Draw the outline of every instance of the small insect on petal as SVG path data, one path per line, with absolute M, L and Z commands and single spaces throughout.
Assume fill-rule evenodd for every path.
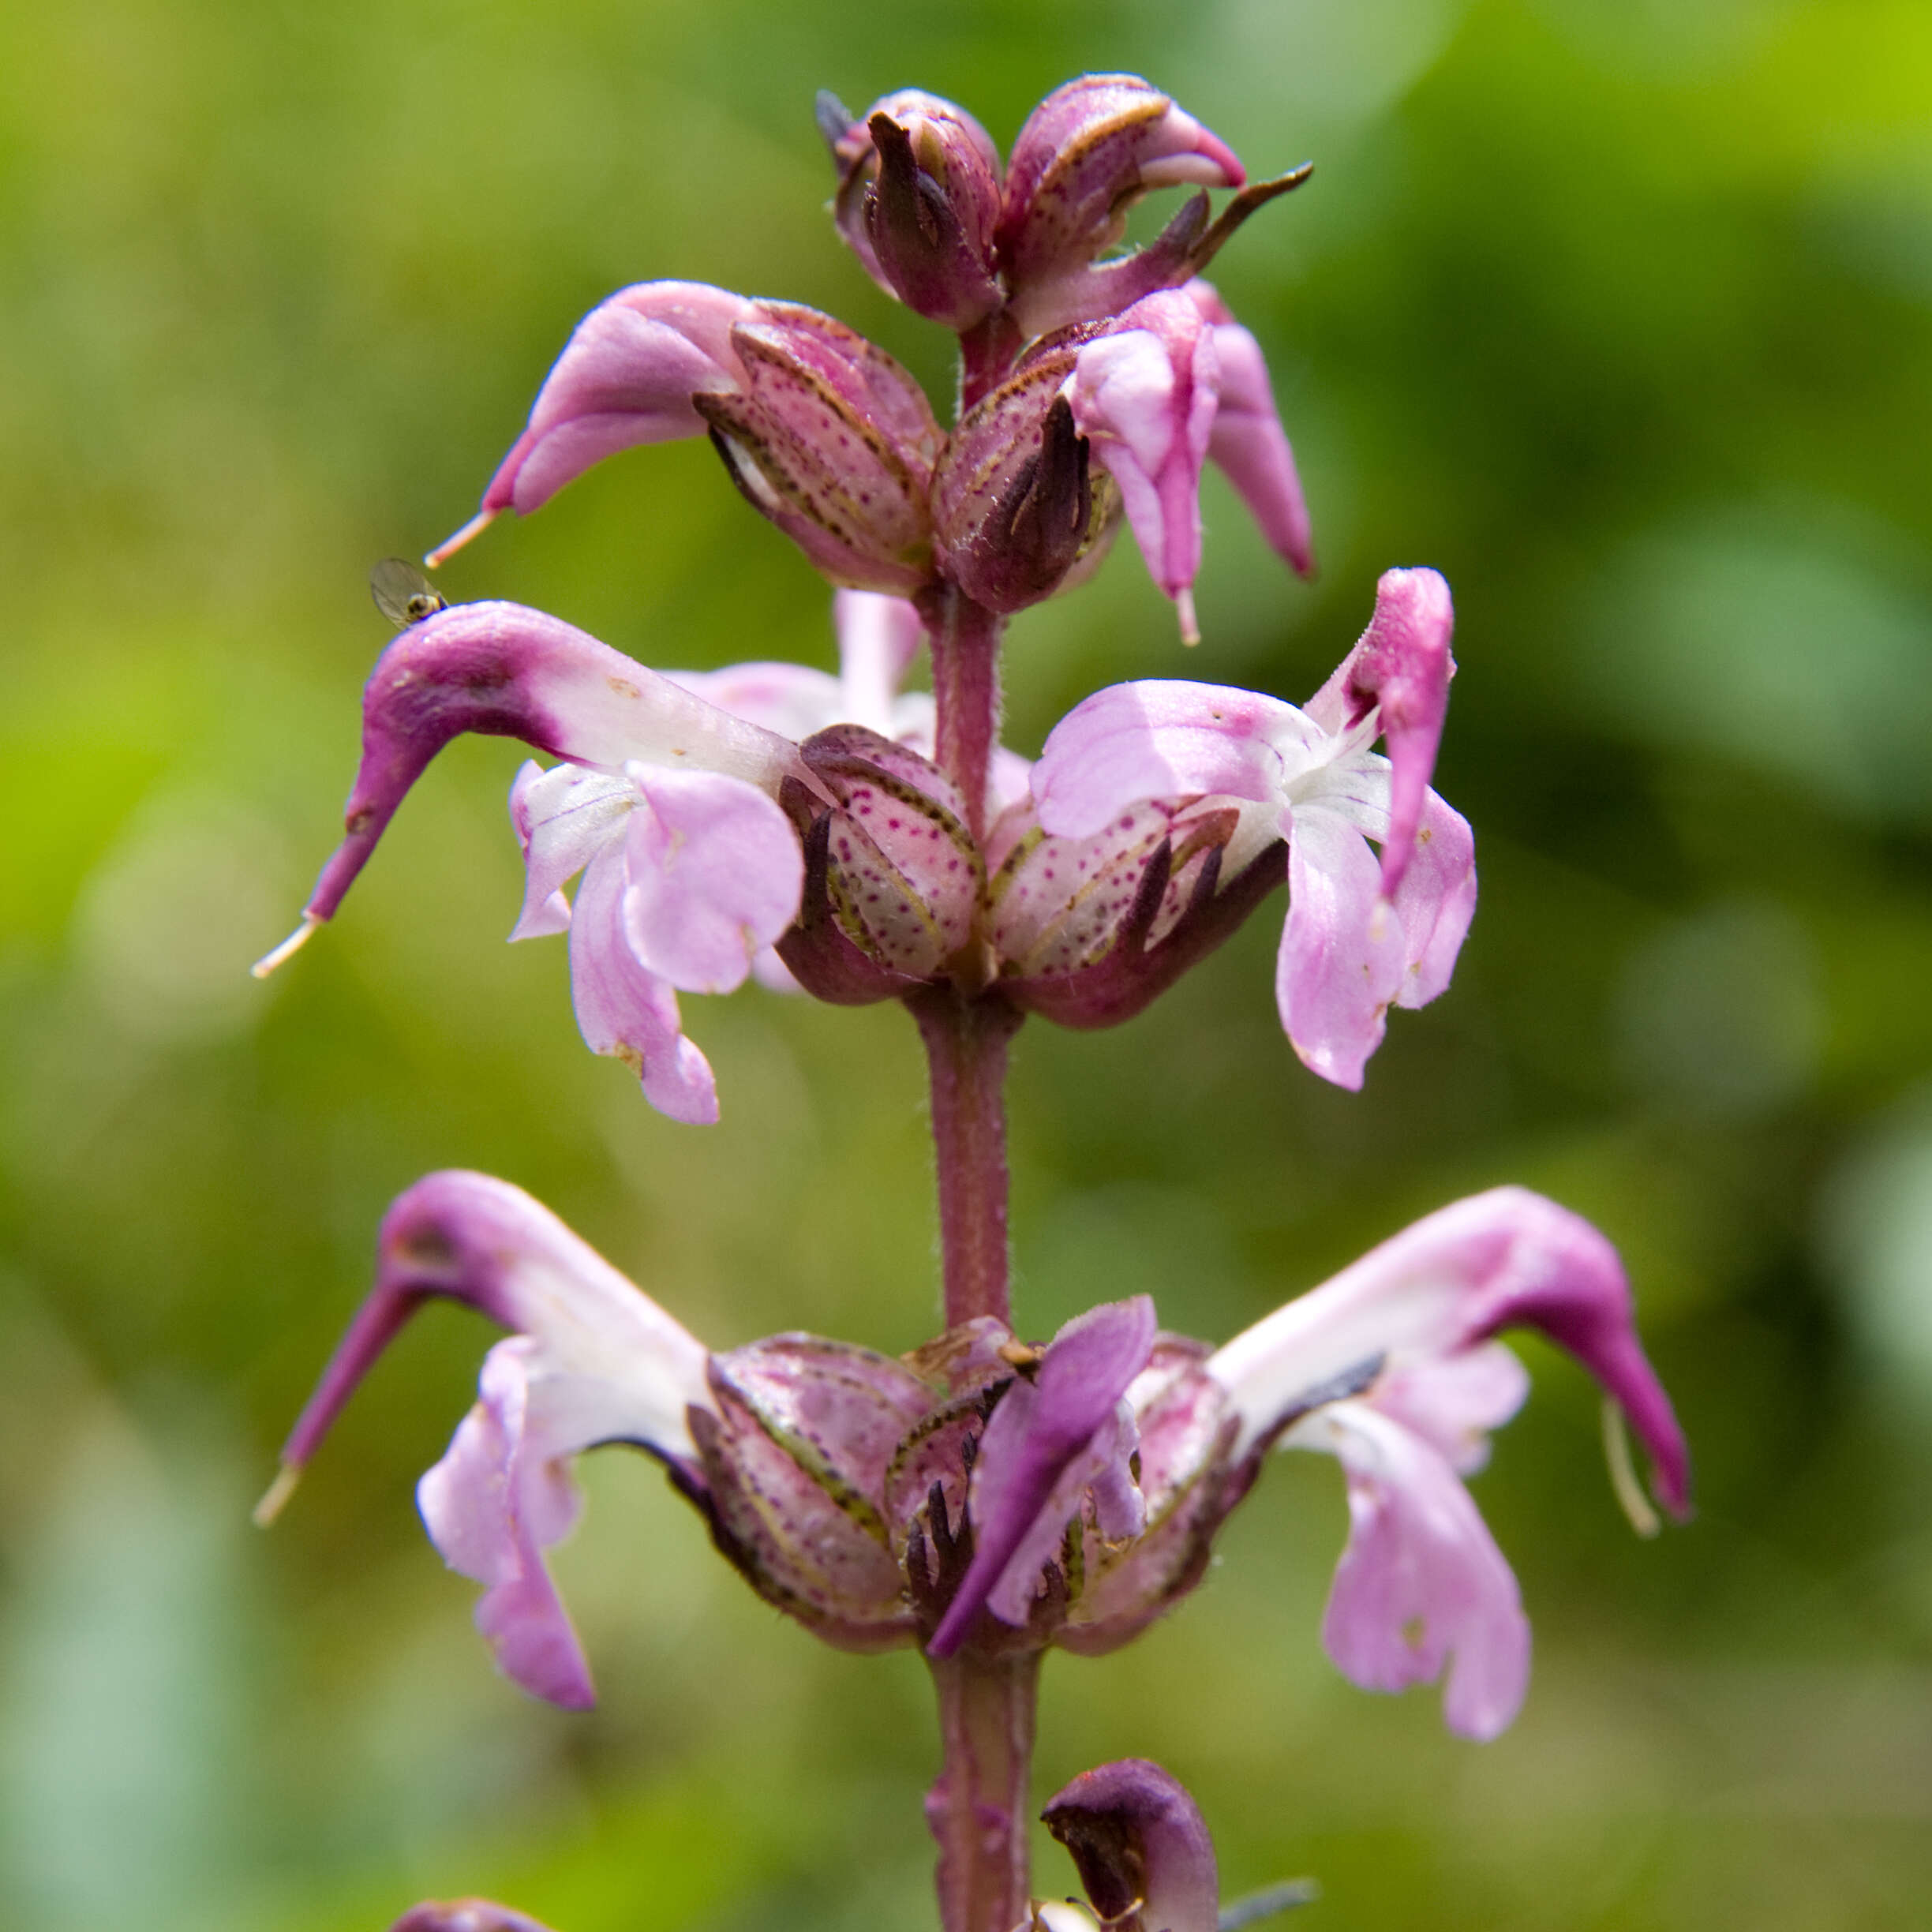
M 373 601 L 385 618 L 399 630 L 405 629 L 447 608 L 447 600 L 416 567 L 402 558 L 391 556 L 379 561 L 371 570 L 369 583 Z

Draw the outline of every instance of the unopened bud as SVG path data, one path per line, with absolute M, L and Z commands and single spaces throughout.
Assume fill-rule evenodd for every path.
M 988 135 L 965 110 L 935 95 L 909 88 L 885 97 L 855 118 L 830 96 L 821 96 L 821 124 L 840 176 L 833 205 L 836 225 L 874 280 L 922 316 L 962 331 L 985 318 L 1003 299 L 997 279 L 994 238 L 1002 207 L 999 155 Z
M 1149 84 L 1132 75 L 1085 76 L 1054 91 L 1032 114 L 1016 142 L 1008 170 L 997 240 L 1016 315 L 1028 335 L 1113 313 L 1140 296 L 1187 279 L 1189 253 L 1208 230 L 1205 197 L 1190 203 L 1155 245 L 1126 262 L 1090 270 L 1095 257 L 1121 241 L 1130 206 L 1150 189 L 1178 184 L 1241 189 L 1247 178 L 1239 159 L 1218 137 Z
M 1091 473 L 1088 443 L 1076 430 L 1071 404 L 1061 392 L 1074 366 L 1074 348 L 1052 343 L 1031 354 L 1011 377 L 966 414 L 935 470 L 932 496 L 934 540 L 943 572 L 986 608 L 1006 615 L 1039 601 L 1058 589 L 1080 558 L 1106 534 L 1118 504 L 1111 485 Z
M 808 308 L 761 301 L 756 316 L 732 329 L 730 344 L 746 372 L 743 388 L 693 398 L 729 471 L 747 500 L 800 545 L 814 564 L 836 584 L 903 595 L 930 582 L 931 552 L 927 500 L 939 433 L 923 391 L 902 366 L 845 325 Z
M 964 800 L 952 781 L 923 756 L 862 727 L 841 724 L 818 733 L 800 747 L 803 761 L 837 804 L 827 829 L 825 889 L 834 919 L 851 943 L 880 965 L 914 980 L 931 978 L 968 946 L 984 877 L 983 862 L 967 827 Z

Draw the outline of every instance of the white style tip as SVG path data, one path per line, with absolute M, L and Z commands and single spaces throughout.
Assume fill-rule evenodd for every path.
M 266 1530 L 273 1524 L 294 1493 L 303 1473 L 299 1465 L 285 1463 L 252 1511 L 252 1520 L 257 1527 Z
M 250 969 L 253 977 L 264 980 L 302 948 L 324 922 L 315 915 L 305 913 L 298 927 L 274 948 L 255 961 Z
M 491 508 L 478 513 L 425 556 L 424 561 L 428 569 L 436 569 L 451 556 L 465 546 L 492 523 L 498 513 Z
M 1634 1466 L 1623 1411 L 1614 1398 L 1606 1395 L 1602 1402 L 1604 1446 L 1612 1485 L 1618 1501 L 1636 1534 L 1648 1540 L 1659 1535 L 1662 1522 L 1644 1491 Z
M 1185 586 L 1175 594 L 1174 598 L 1179 623 L 1181 637 L 1184 646 L 1191 647 L 1200 644 L 1200 638 L 1192 587 Z

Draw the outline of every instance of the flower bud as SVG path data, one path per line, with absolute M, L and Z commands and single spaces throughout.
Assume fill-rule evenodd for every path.
M 1198 1809 L 1183 1786 L 1160 1766 L 1148 1760 L 1128 1758 L 1080 1774 L 1048 1802 L 1043 1820 L 1073 1856 L 1095 1914 L 1110 1932 L 1215 1932 L 1219 1920 L 1219 1878 L 1211 1839 Z
M 1088 445 L 1076 430 L 1072 406 L 1061 391 L 1074 365 L 1075 350 L 1062 342 L 1035 350 L 1010 377 L 966 414 L 943 452 L 934 476 L 932 504 L 934 541 L 942 571 L 982 605 L 1005 615 L 1039 601 L 1060 587 L 1076 564 L 1108 534 L 1118 500 L 1110 483 L 1091 473 Z
M 841 177 L 833 207 L 837 227 L 874 280 L 923 316 L 963 332 L 1000 305 L 1003 294 L 996 277 L 994 234 L 1002 209 L 998 149 L 977 122 L 957 106 L 921 91 L 908 89 L 887 95 L 856 120 L 831 96 L 821 96 L 822 125 Z
M 824 889 L 836 923 L 849 942 L 868 958 L 910 981 L 931 978 L 968 945 L 984 878 L 983 862 L 967 827 L 964 801 L 952 781 L 920 754 L 860 726 L 841 724 L 818 733 L 801 747 L 801 758 L 838 807 L 828 816 Z
M 866 1651 L 909 1642 L 916 1634 L 892 1536 L 881 1509 L 888 1466 L 904 1436 L 932 1406 L 933 1391 L 902 1363 L 855 1346 L 799 1335 L 778 1336 L 711 1359 L 710 1378 L 717 1416 L 694 1407 L 690 1414 L 710 1488 L 713 1521 L 720 1544 L 763 1596 L 839 1647 Z
M 825 575 L 846 586 L 904 594 L 930 582 L 931 547 L 926 499 L 940 435 L 923 391 L 901 365 L 841 322 L 803 306 L 761 301 L 756 317 L 733 327 L 729 341 L 746 373 L 742 389 L 697 394 L 692 400 L 738 486 L 751 504 L 796 541 Z
M 996 241 L 1016 313 L 1028 335 L 1114 312 L 1140 296 L 1186 279 L 1184 264 L 1208 226 L 1204 197 L 1191 201 L 1154 247 L 1123 263 L 1092 271 L 1095 257 L 1119 242 L 1131 204 L 1149 189 L 1177 184 L 1241 189 L 1247 178 L 1240 160 L 1217 137 L 1145 81 L 1132 76 L 1090 74 L 1058 88 L 1036 108 L 1014 144 Z
M 990 936 L 1008 998 L 1055 1023 L 1084 1030 L 1110 1026 L 1133 1017 L 1234 931 L 1281 878 L 1281 846 L 1242 831 L 1240 813 L 1228 803 L 1140 802 L 1124 807 L 1099 832 L 1077 837 L 1049 835 L 1040 827 L 1030 799 L 1004 814 L 988 837 Z

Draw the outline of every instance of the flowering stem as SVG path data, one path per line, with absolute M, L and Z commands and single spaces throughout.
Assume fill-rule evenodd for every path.
M 940 1846 L 937 1881 L 943 1932 L 1011 1932 L 1029 1915 L 1029 1776 L 1040 1653 L 993 1658 L 964 1654 L 930 1664 L 939 1701 L 944 1765 L 926 1801 L 928 1824 Z
M 1010 1321 L 1007 1233 L 1008 1174 L 1005 1155 L 1003 1091 L 1008 1043 L 1023 1017 L 996 993 L 968 999 L 949 987 L 935 986 L 909 996 L 906 1002 L 919 1027 L 928 1055 L 941 1231 L 945 1320 L 949 1327 L 983 1314 Z
M 987 829 L 988 776 L 991 755 L 998 740 L 1000 710 L 998 654 L 1002 620 L 949 583 L 941 583 L 923 593 L 915 600 L 927 630 L 930 651 L 936 710 L 936 763 L 958 784 L 966 800 L 969 828 L 977 839 Z

